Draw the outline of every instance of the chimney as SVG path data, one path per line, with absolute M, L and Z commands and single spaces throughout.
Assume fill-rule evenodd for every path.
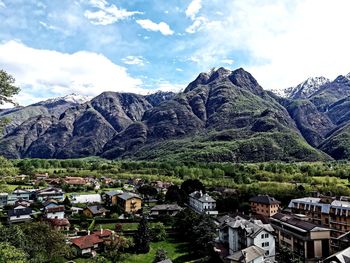
M 90 230 L 88 230 L 88 235 L 90 235 Z
M 100 225 L 101 228 L 100 231 L 101 236 L 103 234 L 103 230 L 102 225 Z

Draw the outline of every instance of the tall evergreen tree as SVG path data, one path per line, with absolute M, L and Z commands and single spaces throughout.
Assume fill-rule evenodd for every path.
M 150 249 L 150 239 L 151 239 L 149 226 L 148 223 L 148 222 L 145 216 L 143 216 L 140 222 L 136 233 L 134 237 L 135 251 L 138 253 L 148 253 Z

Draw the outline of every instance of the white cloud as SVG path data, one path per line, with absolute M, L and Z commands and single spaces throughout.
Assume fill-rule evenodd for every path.
M 222 63 L 226 64 L 231 65 L 234 63 L 234 60 L 230 59 L 222 59 L 221 62 Z
M 158 31 L 164 35 L 166 36 L 169 35 L 173 35 L 174 31 L 169 27 L 169 25 L 164 22 L 156 23 L 148 19 L 144 19 L 146 20 L 136 20 L 137 23 L 143 28 L 149 31 Z
M 115 64 L 103 55 L 91 52 L 81 51 L 71 54 L 48 50 L 35 49 L 15 41 L 11 41 L 0 44 L 0 59 L 3 69 L 14 76 L 16 79 L 16 85 L 20 86 L 22 90 L 20 95 L 15 98 L 20 104 L 24 105 L 55 96 L 62 96 L 68 94 L 75 93 L 88 96 L 95 96 L 104 91 L 131 92 L 145 94 L 148 90 L 140 88 L 142 81 L 132 77 L 128 74 L 125 68 Z
M 184 84 L 174 84 L 167 81 L 163 81 L 157 84 L 158 88 L 156 89 L 161 91 L 168 92 L 173 92 L 177 93 L 183 91 L 185 89 L 186 85 Z
M 45 28 L 51 30 L 61 30 L 57 27 L 52 25 L 50 25 L 42 21 L 39 21 L 39 24 L 43 26 Z
M 5 3 L 1 0 L 0 1 L 0 8 L 5 8 L 6 7 Z
M 230 2 L 218 11 L 225 13 L 220 23 L 212 24 L 210 29 L 204 28 L 197 44 L 203 46 L 193 53 L 191 59 L 198 61 L 199 65 L 205 68 L 218 62 L 217 58 L 234 54 L 238 57 L 243 53 L 245 57 L 248 57 L 245 68 L 254 75 L 264 88 L 273 89 L 284 88 L 298 83 L 311 76 L 323 75 L 330 78 L 334 78 L 340 74 L 345 74 L 350 71 L 350 37 L 347 32 L 350 19 L 348 12 L 350 8 L 350 0 L 336 0 L 332 1 L 324 0 L 302 0 L 297 1 L 279 0 L 238 0 Z M 213 0 L 217 8 L 219 1 Z
M 187 17 L 190 17 L 193 21 L 195 18 L 195 17 L 201 8 L 202 6 L 201 0 L 192 0 L 192 1 L 187 8 L 185 12 Z
M 176 71 L 181 72 L 183 72 L 183 69 L 181 68 L 176 68 Z
M 136 14 L 142 14 L 142 12 L 136 11 L 130 11 L 123 9 L 118 8 L 118 7 L 113 4 L 109 5 L 107 1 L 103 0 L 90 0 L 90 4 L 95 8 L 98 10 L 96 11 L 85 10 L 84 15 L 87 19 L 89 19 L 92 24 L 99 25 L 107 25 L 112 24 L 120 20 L 123 20 L 130 17 L 135 15 Z
M 122 59 L 123 63 L 130 65 L 134 65 L 143 66 L 146 64 L 144 63 L 149 63 L 141 56 L 128 56 Z

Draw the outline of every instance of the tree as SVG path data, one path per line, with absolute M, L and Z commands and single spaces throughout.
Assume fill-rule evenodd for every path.
M 150 249 L 150 231 L 149 227 L 148 222 L 145 216 L 143 216 L 140 222 L 136 233 L 134 237 L 134 241 L 135 247 L 137 253 L 148 253 Z
M 26 255 L 28 255 L 28 262 L 42 263 L 43 262 L 55 262 L 55 260 L 61 256 L 65 256 L 68 252 L 68 245 L 66 244 L 64 235 L 59 232 L 52 229 L 48 224 L 42 223 L 28 223 L 21 225 L 21 227 L 14 225 L 4 227 L 0 224 L 0 242 L 7 242 L 11 245 L 21 250 L 23 250 Z
M 153 263 L 157 263 L 159 262 L 167 259 L 167 251 L 163 249 L 157 249 L 154 260 L 153 259 Z
M 14 85 L 15 81 L 15 79 L 9 74 L 3 70 L 0 70 L 0 105 L 2 105 L 5 103 L 10 103 L 15 105 L 16 104 L 12 99 L 13 96 L 19 93 L 20 89 Z M 10 121 L 7 119 L 1 119 L 0 122 L 0 129 L 1 129 Z
M 185 195 L 181 189 L 176 185 L 171 185 L 167 190 L 165 197 L 165 201 L 169 203 L 171 203 L 175 202 L 179 204 L 182 204 L 183 202 L 183 196 Z
M 205 192 L 205 188 L 202 182 L 197 179 L 188 179 L 181 184 L 181 189 L 185 192 L 186 196 L 195 191 L 201 191 Z
M 157 222 L 159 223 L 155 223 L 150 231 L 151 231 L 151 240 L 155 242 L 163 241 L 165 240 L 167 235 L 165 227 L 163 223 Z
M 8 243 L 4 242 L 5 243 L 0 243 L 0 263 L 5 263 L 9 262 L 16 263 L 23 263 L 27 262 L 26 254 L 25 254 L 23 250 L 17 248 Z
M 190 244 L 192 247 L 194 252 L 199 255 L 203 256 L 208 255 L 208 254 L 212 249 L 212 243 L 215 237 L 216 232 L 216 228 L 214 223 L 211 217 L 207 215 L 201 215 L 198 220 L 197 224 L 194 226 L 193 230 L 192 241 Z
M 104 256 L 109 259 L 113 262 L 121 262 L 122 260 L 123 254 L 127 249 L 133 245 L 132 241 L 127 238 L 120 236 L 115 236 L 106 247 L 106 253 L 104 253 Z

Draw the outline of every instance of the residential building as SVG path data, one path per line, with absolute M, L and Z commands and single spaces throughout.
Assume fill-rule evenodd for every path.
M 84 194 L 82 195 L 72 195 L 71 199 L 71 203 L 76 204 L 80 203 L 83 204 L 98 204 L 102 203 L 102 199 L 100 194 Z
M 96 231 L 92 234 L 89 233 L 88 235 L 72 239 L 71 241 L 73 246 L 75 246 L 78 250 L 79 255 L 91 254 L 95 256 L 96 252 L 102 249 L 104 243 L 107 243 L 114 233 L 112 231 L 108 230 L 103 230 L 101 229 L 100 231 Z
M 293 213 L 298 214 L 303 214 L 310 218 L 312 222 L 316 224 L 325 226 L 332 229 L 332 236 L 336 237 L 350 231 L 350 203 L 347 197 L 340 197 L 338 201 L 334 198 L 326 196 L 319 197 L 308 197 L 290 200 L 289 207 Z
M 42 202 L 46 201 L 47 200 L 54 199 L 52 200 L 63 201 L 64 199 L 64 193 L 61 188 L 49 187 L 48 188 L 44 188 L 37 191 L 36 194 L 37 201 Z
M 249 199 L 250 205 L 251 210 L 253 214 L 256 214 L 261 215 L 266 217 L 270 217 L 279 212 L 279 210 L 280 202 L 274 198 L 267 195 L 259 195 Z
M 79 186 L 83 186 L 87 184 L 87 180 L 81 177 L 68 177 L 68 176 L 64 178 L 64 183 L 68 184 L 69 185 Z
M 35 197 L 33 197 L 34 193 L 34 190 L 18 189 L 17 189 L 8 195 L 8 204 L 10 205 L 14 205 L 17 200 L 31 200 Z
M 27 222 L 32 220 L 31 216 L 32 214 L 32 210 L 29 208 L 22 206 L 17 206 L 8 211 L 8 221 L 10 224 L 14 223 Z
M 48 178 L 49 177 L 48 173 L 43 173 L 45 174 L 35 174 L 35 179 L 38 181 L 44 180 Z
M 163 215 L 174 216 L 183 209 L 178 205 L 176 204 L 164 204 L 160 205 L 157 205 L 151 208 L 150 216 L 161 216 Z
M 103 206 L 99 205 L 94 205 L 96 206 L 91 206 L 87 207 L 83 210 L 83 214 L 87 217 L 94 217 L 98 216 L 101 217 L 105 216 L 108 211 L 109 213 L 109 210 L 105 209 Z
M 109 191 L 104 193 L 104 196 L 105 204 L 109 206 L 114 205 L 118 204 L 117 203 L 117 199 L 118 195 L 124 194 L 122 190 L 112 190 L 114 191 Z
M 9 197 L 8 193 L 0 193 L 0 207 L 2 207 L 6 205 L 7 205 L 8 201 L 8 195 Z
M 281 247 L 287 248 L 303 259 L 305 263 L 314 262 L 318 262 L 324 258 L 328 257 L 330 253 L 330 246 L 331 230 L 327 228 L 322 227 L 311 222 L 308 222 L 306 217 L 301 218 L 295 215 L 290 215 L 278 213 L 271 217 L 271 224 L 276 231 L 278 244 Z
M 70 227 L 70 223 L 68 219 L 67 218 L 63 218 L 59 219 L 51 218 L 52 219 L 48 219 L 48 223 L 52 226 L 52 228 L 58 231 L 68 231 Z
M 65 218 L 65 207 L 62 205 L 54 205 L 56 206 L 51 206 L 45 207 L 44 213 L 46 218 L 51 219 L 61 219 Z
M 235 252 L 231 255 L 227 257 L 226 258 L 229 263 L 261 263 L 266 262 L 265 259 L 265 250 L 257 246 L 253 245 L 251 246 L 246 248 L 239 251 Z
M 142 205 L 142 198 L 135 194 L 129 192 L 125 192 L 117 197 L 117 206 L 125 213 L 133 213 L 137 212 L 141 209 Z
M 218 211 L 214 210 L 216 209 L 216 201 L 209 195 L 207 193 L 203 194 L 202 191 L 195 191 L 189 195 L 189 207 L 196 212 L 211 215 L 217 215 Z
M 253 255 L 246 255 L 250 259 L 255 258 L 255 252 L 263 250 L 264 251 L 263 256 L 264 260 L 268 259 L 273 261 L 275 257 L 275 241 L 274 230 L 270 224 L 264 224 L 261 220 L 247 219 L 240 216 L 233 217 L 226 217 L 224 221 L 218 226 L 219 230 L 219 242 L 223 243 L 228 249 L 228 255 L 234 255 L 232 259 L 229 258 L 229 260 L 234 260 L 238 258 L 239 253 L 243 254 L 247 252 L 252 252 Z M 261 249 L 255 249 L 243 250 L 250 247 L 255 246 Z M 256 262 L 260 262 L 257 257 Z

